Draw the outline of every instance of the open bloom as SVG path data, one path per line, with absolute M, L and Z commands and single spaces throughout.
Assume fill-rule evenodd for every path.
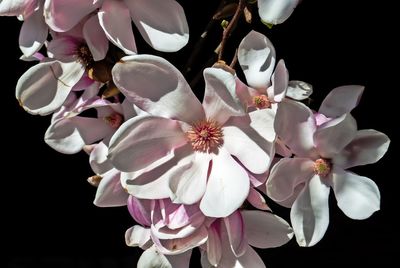
M 93 13 L 97 13 L 98 20 L 104 32 L 112 43 L 120 48 L 127 54 L 137 53 L 136 46 L 131 26 L 131 21 L 133 21 L 145 40 L 154 48 L 161 51 L 170 52 L 176 51 L 182 48 L 188 42 L 189 32 L 183 8 L 174 0 L 101 0 L 97 1 L 89 0 L 46 0 L 44 13 L 47 23 L 53 31 L 62 32 L 70 30 L 89 14 Z
M 289 18 L 292 13 L 300 1 L 301 0 L 257 0 L 258 4 L 258 11 L 261 18 L 263 22 L 274 25 L 282 23 Z
M 249 194 L 250 180 L 248 173 L 263 174 L 267 171 L 274 153 L 273 145 L 275 138 L 272 116 L 269 110 L 259 110 L 247 114 L 239 102 L 235 94 L 235 77 L 222 69 L 210 68 L 204 71 L 206 87 L 203 105 L 198 101 L 180 72 L 172 65 L 162 58 L 148 55 L 136 55 L 123 58 L 113 69 L 114 82 L 129 100 L 151 115 L 137 117 L 125 122 L 111 139 L 109 157 L 116 168 L 124 172 L 125 186 L 129 193 L 139 198 L 158 199 L 171 197 L 176 203 L 193 204 L 200 201 L 200 208 L 205 215 L 216 217 L 227 216 L 240 207 Z
M 297 241 L 302 246 L 311 246 L 317 243 L 324 235 L 329 223 L 329 213 L 328 198 L 331 186 L 335 194 L 339 208 L 349 217 L 353 219 L 363 219 L 367 218 L 380 207 L 380 193 L 375 183 L 368 178 L 360 176 L 345 170 L 355 166 L 373 163 L 379 160 L 386 152 L 390 141 L 386 135 L 374 130 L 363 130 L 357 131 L 356 123 L 351 115 L 347 113 L 329 120 L 317 120 L 312 111 L 301 103 L 286 100 L 279 105 L 275 123 L 276 132 L 295 154 L 295 158 L 283 158 L 273 167 L 267 182 L 267 194 L 275 201 L 291 208 L 291 220 Z M 345 100 L 342 109 L 351 110 L 354 106 L 354 102 Z M 323 105 L 321 110 L 326 110 L 327 106 Z

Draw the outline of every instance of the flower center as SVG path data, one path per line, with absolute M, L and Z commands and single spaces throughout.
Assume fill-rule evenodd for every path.
M 258 109 L 262 109 L 269 108 L 271 107 L 271 103 L 266 95 L 258 95 L 253 97 L 253 103 Z
M 105 116 L 103 119 L 110 127 L 114 129 L 118 129 L 121 124 L 122 124 L 123 120 L 123 116 L 120 114 L 115 112 L 115 113 L 112 114 L 108 116 Z
M 330 173 L 331 169 L 331 164 L 329 160 L 320 158 L 321 159 L 317 159 L 314 163 L 314 170 L 315 174 L 320 176 L 323 177 L 327 176 Z
M 94 60 L 92 55 L 87 45 L 85 44 L 81 44 L 77 49 L 76 54 L 78 58 L 78 61 L 87 68 L 88 68 L 93 64 Z
M 212 120 L 205 120 L 194 124 L 191 129 L 186 132 L 187 137 L 191 143 L 194 150 L 196 151 L 205 152 L 209 153 L 215 149 L 223 143 L 223 133 L 220 125 L 216 121 Z

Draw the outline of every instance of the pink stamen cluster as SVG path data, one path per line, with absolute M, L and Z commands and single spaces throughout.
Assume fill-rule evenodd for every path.
M 191 143 L 194 150 L 202 152 L 209 152 L 213 150 L 217 147 L 222 144 L 223 140 L 223 133 L 220 125 L 216 121 L 212 120 L 205 120 L 194 124 L 189 131 L 186 132 L 188 138 Z

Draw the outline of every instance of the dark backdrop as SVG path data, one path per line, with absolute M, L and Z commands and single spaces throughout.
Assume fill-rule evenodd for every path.
M 267 35 L 274 44 L 279 58 L 284 58 L 292 79 L 307 81 L 314 86 L 312 107 L 316 108 L 329 90 L 337 86 L 349 84 L 361 84 L 367 86 L 360 104 L 354 112 L 360 128 L 373 128 L 386 133 L 393 140 L 388 153 L 379 163 L 355 169 L 357 173 L 372 178 L 380 187 L 382 198 L 382 209 L 366 221 L 355 221 L 348 218 L 337 208 L 332 194 L 329 229 L 324 238 L 316 247 L 299 249 L 294 240 L 281 248 L 259 251 L 268 267 L 284 268 L 293 266 L 314 268 L 335 265 L 339 267 L 392 267 L 397 262 L 395 258 L 398 253 L 398 193 L 399 179 L 396 152 L 398 133 L 398 102 L 395 96 L 399 89 L 397 79 L 399 69 L 397 47 L 394 37 L 398 31 L 389 4 L 379 6 L 372 1 L 353 0 L 319 1 L 305 0 L 297 9 L 289 20 L 271 30 L 259 23 L 254 23 L 253 27 Z M 98 208 L 91 204 L 96 190 L 85 181 L 91 174 L 86 154 L 62 155 L 52 150 L 43 142 L 43 135 L 48 126 L 50 118 L 29 115 L 19 107 L 14 95 L 17 78 L 32 64 L 18 61 L 20 54 L 17 44 L 20 22 L 13 18 L 0 18 L 1 70 L 0 74 L 3 99 L 1 110 L 1 190 L 0 243 L 3 248 L 0 252 L 0 267 L 16 268 L 21 267 L 135 267 L 141 250 L 125 246 L 124 233 L 133 223 L 125 208 Z M 179 1 L 185 7 L 191 30 L 190 44 L 182 51 L 171 55 L 161 54 L 182 68 L 192 51 L 195 43 L 219 1 Z M 192 66 L 194 71 L 187 74 L 188 80 L 192 79 L 210 56 L 220 37 L 220 28 L 217 24 L 212 31 L 204 50 Z M 226 57 L 230 59 L 233 50 L 251 27 L 240 25 L 229 43 Z M 141 39 L 140 35 L 136 34 L 140 52 L 156 54 Z M 274 205 L 275 212 L 287 218 L 289 212 Z M 200 98 L 203 88 L 200 82 L 194 89 Z M 199 256 L 197 252 L 194 264 L 198 262 Z

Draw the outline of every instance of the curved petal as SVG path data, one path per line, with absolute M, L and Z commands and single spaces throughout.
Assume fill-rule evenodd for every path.
M 248 246 L 247 247 L 245 253 L 241 256 L 237 258 L 231 253 L 229 252 L 224 251 L 223 256 L 219 265 L 217 266 L 222 267 L 246 268 L 250 267 L 253 268 L 265 268 L 265 263 L 264 265 L 263 261 L 257 253 L 252 247 Z
M 370 129 L 368 130 L 363 130 L 357 131 L 356 135 L 352 141 L 333 159 L 333 163 L 340 166 L 344 169 L 356 166 L 362 165 L 371 164 L 376 162 L 384 156 L 388 149 L 390 142 L 388 136 L 381 132 L 374 130 Z
M 124 57 L 120 62 L 115 65 L 112 71 L 113 78 L 116 85 L 127 98 L 141 109 L 150 114 L 180 120 L 189 123 L 195 122 L 204 119 L 205 115 L 202 106 L 194 94 L 183 76 L 171 63 L 160 57 L 149 55 L 136 55 L 134 56 Z
M 46 22 L 53 31 L 60 32 L 65 32 L 71 29 L 81 21 L 85 16 L 89 14 L 97 8 L 99 8 L 99 1 L 87 0 L 46 0 L 44 6 L 44 14 Z
M 259 15 L 263 22 L 271 24 L 278 24 L 282 23 L 289 18 L 292 13 L 299 2 L 299 0 L 258 0 L 258 9 Z
M 219 263 L 221 259 L 222 255 L 221 242 L 221 240 L 215 226 L 211 225 L 208 229 L 207 251 L 207 258 L 210 264 L 216 267 Z
M 152 200 L 144 199 L 138 199 L 131 195 L 129 195 L 127 203 L 128 210 L 131 215 L 136 222 L 144 226 L 150 226 L 151 224 L 151 212 Z
M 151 164 L 157 160 L 173 152 L 175 148 L 180 147 L 187 143 L 187 139 L 178 122 L 174 120 L 167 119 L 159 117 L 145 116 L 133 118 L 121 125 L 110 141 L 109 153 L 108 157 L 117 169 L 127 172 L 137 171 Z
M 127 201 L 129 196 L 121 184 L 120 177 L 121 173 L 115 169 L 113 169 L 103 175 L 97 189 L 95 198 L 93 203 L 99 207 L 110 207 L 123 206 L 127 205 Z
M 304 100 L 310 97 L 310 96 L 313 92 L 313 88 L 311 84 L 301 81 L 295 80 L 291 80 L 293 81 L 289 81 L 288 87 L 286 92 L 286 96 L 299 101 Z
M 248 117 L 236 117 L 232 120 L 228 121 L 226 125 L 223 129 L 224 139 L 224 147 L 233 155 L 251 172 L 257 174 L 261 174 L 267 171 L 274 155 L 274 148 L 275 132 L 273 128 L 273 111 L 265 109 L 251 112 Z
M 313 169 L 314 163 L 312 160 L 305 158 L 283 158 L 273 166 L 269 177 L 266 184 L 267 194 L 270 198 L 277 202 L 280 202 L 288 199 L 297 193 L 296 188 L 305 186 L 303 185 L 314 176 L 314 171 Z
M 268 98 L 272 100 L 277 103 L 281 102 L 285 96 L 288 87 L 289 79 L 289 74 L 287 69 L 283 60 L 280 60 L 278 63 L 272 76 L 272 85 L 267 90 L 268 94 Z
M 136 54 L 137 50 L 134 37 L 132 30 L 131 24 L 131 20 L 129 10 L 125 2 L 117 0 L 104 0 L 101 8 L 98 13 L 99 22 L 105 33 L 107 37 L 111 42 L 122 50 L 127 54 Z
M 139 259 L 137 264 L 137 268 L 147 268 L 151 267 L 164 268 L 173 268 L 173 267 L 166 257 L 154 246 L 153 246 L 143 252 Z
M 245 75 L 248 85 L 255 88 L 261 88 L 265 89 L 269 86 L 272 73 L 275 66 L 276 57 L 275 54 L 275 50 L 270 40 L 264 35 L 260 33 L 255 31 L 251 31 L 241 42 L 238 49 L 238 60 L 243 71 Z
M 339 207 L 345 214 L 347 216 L 353 219 L 361 220 L 369 217 L 376 211 L 380 210 L 380 193 L 378 187 L 373 181 L 366 177 L 359 176 L 353 173 L 345 171 L 339 168 L 334 168 L 331 183 Z
M 189 250 L 177 255 L 167 255 L 165 256 L 174 268 L 188 268 L 190 264 L 190 260 L 192 252 L 192 250 Z
M 224 218 L 224 221 L 227 233 L 230 246 L 233 253 L 236 257 L 242 256 L 245 252 L 248 246 L 247 236 L 246 235 L 245 228 L 242 215 L 239 211 L 236 211 L 230 215 L 229 216 Z
M 42 9 L 40 9 L 36 12 L 35 12 L 25 20 L 21 28 L 19 38 L 19 46 L 25 57 L 30 57 L 40 50 L 47 38 L 48 34 L 48 27 L 45 22 L 43 18 Z
M 319 113 L 321 113 L 328 117 L 338 117 L 350 112 L 357 106 L 361 98 L 364 88 L 363 86 L 353 85 L 344 86 L 338 87 L 334 89 L 326 96 L 321 105 L 319 109 Z
M 201 153 L 195 153 L 195 157 L 190 164 L 179 169 L 172 175 L 169 182 L 169 186 L 173 195 L 170 199 L 175 203 L 180 203 L 190 205 L 195 203 L 199 201 L 205 193 L 208 173 L 211 157 L 209 154 Z
M 345 114 L 337 118 L 330 120 L 318 127 L 318 128 L 314 134 L 314 139 L 315 145 L 321 157 L 329 159 L 335 157 L 342 149 L 352 141 L 356 135 L 357 131 L 357 127 L 355 119 L 349 114 Z
M 33 0 L 4 0 L 0 1 L 0 16 L 17 16 L 22 15 L 25 20 L 33 11 L 35 8 L 37 4 L 37 2 Z
M 266 203 L 266 201 L 262 194 L 252 187 L 251 186 L 247 200 L 252 206 L 258 209 L 263 210 L 272 211 Z
M 329 206 L 328 202 L 330 187 L 321 182 L 320 176 L 315 175 L 303 189 L 294 203 L 291 210 L 290 215 L 292 225 L 297 241 L 300 246 L 306 247 L 313 246 L 321 240 L 327 229 L 329 222 Z
M 135 225 L 127 230 L 125 233 L 125 238 L 126 244 L 127 246 L 134 247 L 138 246 L 142 248 L 144 246 L 149 242 L 151 238 L 150 235 L 150 230 L 149 228 L 145 228 L 139 225 Z
M 107 37 L 104 32 L 99 23 L 99 18 L 96 16 L 91 16 L 85 23 L 83 27 L 83 35 L 87 44 L 92 55 L 94 60 L 97 61 L 104 59 L 107 53 L 109 47 L 109 43 Z
M 19 78 L 16 88 L 16 97 L 25 110 L 32 114 L 47 115 L 55 111 L 63 104 L 72 88 L 80 79 L 84 73 L 84 69 L 81 65 L 74 62 L 70 63 L 64 63 L 57 61 L 39 63 L 32 67 Z
M 235 77 L 230 73 L 220 68 L 208 68 L 204 70 L 204 78 L 206 83 L 204 96 L 203 105 L 207 118 L 215 120 L 222 125 L 232 116 L 240 116 L 245 114 L 245 111 L 242 106 L 239 99 L 235 94 L 236 82 Z
M 278 247 L 283 245 L 287 243 L 292 238 L 294 234 L 292 229 L 288 223 L 283 219 L 271 213 L 254 210 L 243 210 L 242 212 L 244 223 L 245 231 L 249 244 L 255 247 L 260 248 L 269 248 Z
M 133 1 L 125 1 L 129 8 L 133 21 L 147 43 L 157 50 L 165 52 L 174 52 L 179 50 L 187 44 L 189 37 L 189 30 L 184 11 L 180 4 L 174 0 L 165 0 L 161 1 L 157 0 L 137 0 Z
M 316 130 L 316 123 L 312 112 L 308 107 L 301 103 L 288 100 L 282 101 L 278 107 L 274 125 L 277 134 L 281 139 L 292 151 L 296 156 L 303 157 L 312 157 L 317 152 L 315 152 L 313 135 Z
M 247 173 L 231 156 L 223 147 L 218 151 L 218 155 L 213 156 L 211 172 L 209 178 L 206 191 L 200 203 L 200 208 L 205 215 L 211 217 L 225 217 L 229 215 L 241 206 L 247 197 L 249 192 L 250 182 Z
M 103 142 L 99 142 L 101 143 L 96 144 L 90 154 L 89 161 L 91 167 L 93 171 L 97 174 L 103 174 L 112 169 L 113 167 L 112 163 L 109 161 L 107 157 L 108 153 L 108 148 Z

